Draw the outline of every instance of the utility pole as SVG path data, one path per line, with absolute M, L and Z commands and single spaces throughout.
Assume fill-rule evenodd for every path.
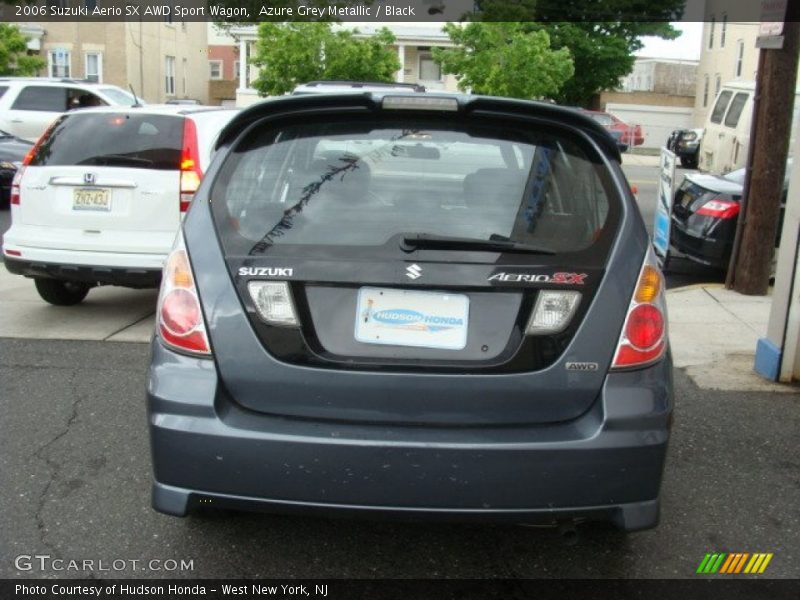
M 750 153 L 738 229 L 731 260 L 726 286 L 746 295 L 766 295 L 769 286 L 770 268 L 774 250 L 786 162 L 788 155 L 800 46 L 800 0 L 788 0 L 782 35 L 773 46 L 762 46 L 756 85 L 756 98 L 751 135 Z

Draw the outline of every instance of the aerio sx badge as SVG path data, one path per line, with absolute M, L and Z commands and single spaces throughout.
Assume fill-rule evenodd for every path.
M 488 281 L 494 281 L 524 283 L 522 282 L 535 283 L 561 284 L 568 285 L 583 285 L 589 274 L 586 273 L 559 272 L 551 274 L 545 274 L 513 273 L 499 272 L 488 277 Z

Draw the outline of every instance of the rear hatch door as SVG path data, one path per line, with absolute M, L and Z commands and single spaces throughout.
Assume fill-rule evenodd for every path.
M 337 113 L 257 127 L 236 145 L 209 188 L 213 220 L 224 254 L 218 260 L 206 241 L 214 232 L 191 214 L 186 239 L 193 262 L 204 264 L 197 282 L 212 324 L 210 333 L 221 378 L 232 398 L 250 410 L 287 416 L 408 423 L 492 424 L 549 423 L 573 419 L 588 410 L 602 389 L 648 240 L 641 219 L 627 218 L 624 177 L 588 138 L 569 128 L 526 126 L 488 115 L 366 114 L 344 120 Z M 269 320 L 273 298 L 259 293 L 287 285 L 298 323 L 288 326 Z M 215 277 L 226 276 L 240 315 L 227 294 L 213 291 Z M 537 302 L 550 309 L 541 313 L 542 330 L 529 328 Z M 571 313 L 559 328 L 547 329 L 555 314 Z M 573 311 L 565 308 L 573 294 L 579 296 Z
M 70 114 L 60 119 L 39 146 L 23 177 L 19 218 L 23 225 L 46 228 L 49 232 L 40 245 L 69 250 L 151 253 L 165 253 L 180 221 L 179 194 L 179 170 L 184 118 L 177 116 L 130 112 L 90 112 Z

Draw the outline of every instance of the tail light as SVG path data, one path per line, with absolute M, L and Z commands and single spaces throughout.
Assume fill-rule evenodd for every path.
M 618 342 L 612 369 L 630 369 L 644 366 L 654 363 L 662 357 L 667 347 L 666 308 L 663 277 L 657 264 L 651 248 L 646 255 Z
M 180 212 L 185 213 L 188 208 L 191 201 L 200 184 L 203 175 L 200 166 L 199 147 L 196 126 L 193 120 L 185 117 L 184 123 L 181 160 L 180 167 Z
M 697 210 L 695 214 L 705 216 L 721 219 L 730 219 L 738 215 L 740 211 L 740 203 L 719 198 L 716 198 L 705 203 L 701 208 Z
M 26 154 L 12 181 L 10 196 L 10 204 L 15 205 L 20 205 L 21 201 L 21 194 L 20 187 L 22 178 L 26 168 L 32 161 L 37 154 L 42 145 L 50 136 L 55 127 L 62 119 L 58 119 L 50 124 L 31 149 Z
M 19 205 L 21 200 L 21 196 L 20 189 L 21 181 L 26 167 L 23 165 L 18 168 L 12 180 L 10 195 L 10 205 Z
M 163 271 L 157 311 L 157 330 L 160 338 L 166 345 L 181 352 L 201 356 L 209 356 L 211 351 L 202 311 L 190 264 L 181 233 L 179 233 L 174 247 L 167 259 Z

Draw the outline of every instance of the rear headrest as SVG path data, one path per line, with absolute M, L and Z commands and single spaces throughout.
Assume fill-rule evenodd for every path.
M 463 188 L 467 205 L 475 207 L 508 206 L 517 204 L 521 201 L 526 182 L 526 171 L 501 168 L 482 168 L 464 177 Z

